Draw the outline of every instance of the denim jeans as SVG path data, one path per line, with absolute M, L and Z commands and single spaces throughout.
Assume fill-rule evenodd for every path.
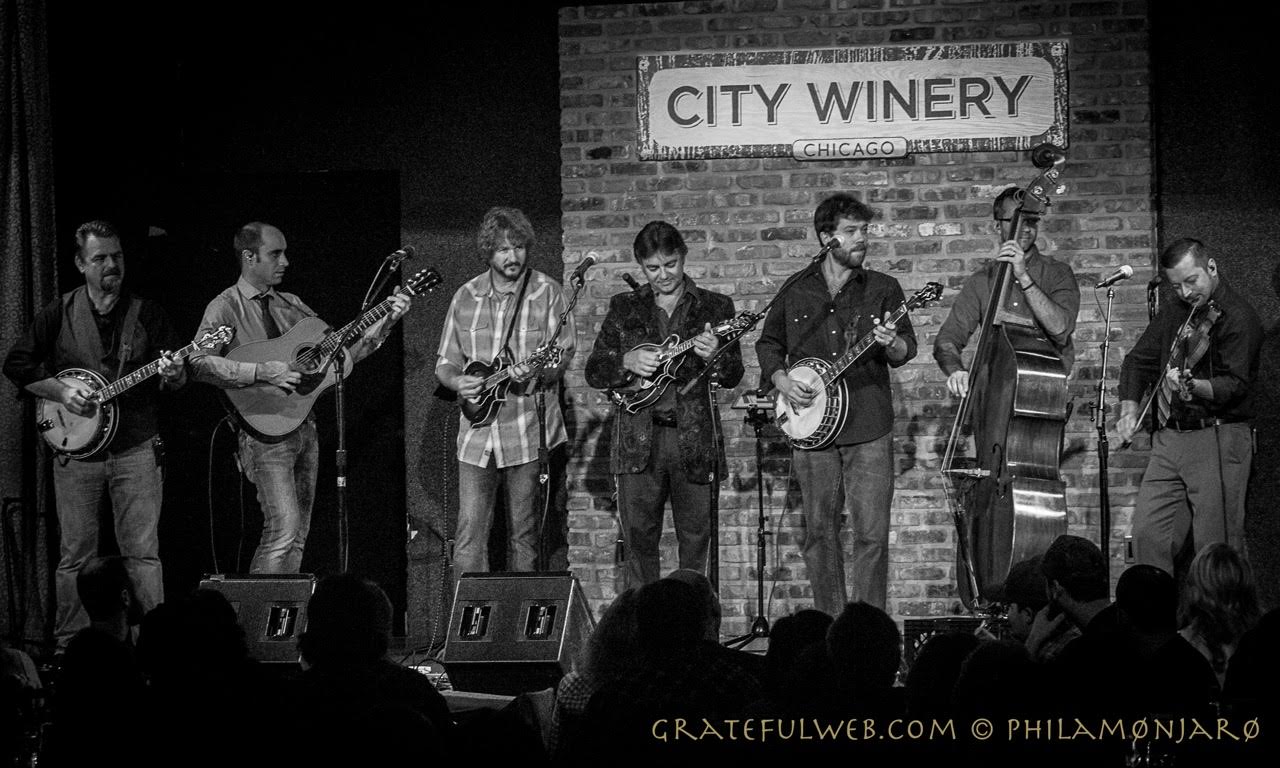
M 793 455 L 793 467 L 801 488 L 805 525 L 802 549 L 816 608 L 837 617 L 848 602 L 861 600 L 882 609 L 886 607 L 890 508 L 893 492 L 892 461 L 892 433 L 866 443 L 833 446 L 819 451 L 796 450 Z M 853 532 L 852 563 L 852 598 L 846 588 L 844 555 L 840 534 L 842 513 L 847 513 Z
M 250 565 L 250 573 L 299 573 L 310 524 L 318 470 L 318 441 L 314 420 L 308 419 L 281 442 L 265 443 L 244 432 L 239 436 L 239 456 L 244 473 L 254 483 L 264 519 L 262 535 Z
M 498 469 L 491 458 L 486 468 L 459 461 L 459 508 L 453 567 L 455 579 L 467 572 L 489 572 L 488 542 L 494 514 L 494 501 L 500 483 L 504 485 L 508 515 L 509 544 L 508 549 L 509 571 L 533 571 L 536 565 L 538 525 L 542 511 L 542 495 L 538 477 L 538 461 Z
M 626 549 L 624 588 L 638 587 L 660 579 L 660 544 L 666 504 L 669 498 L 678 545 L 679 567 L 705 573 L 710 537 L 710 485 L 687 480 L 679 447 L 677 428 L 654 425 L 650 460 L 644 472 L 618 474 L 619 512 Z
M 90 460 L 54 461 L 54 480 L 60 532 L 60 557 L 55 576 L 57 607 L 55 633 L 59 646 L 64 646 L 75 632 L 89 625 L 89 619 L 77 594 L 76 576 L 87 561 L 98 554 L 99 534 L 99 507 L 104 494 L 109 496 L 113 513 L 115 538 L 143 610 L 148 611 L 163 601 L 163 574 L 159 557 L 158 526 L 162 505 L 162 473 L 156 462 L 152 440 L 147 440 L 139 445 Z

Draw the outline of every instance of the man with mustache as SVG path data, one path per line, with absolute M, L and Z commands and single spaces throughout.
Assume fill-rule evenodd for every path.
M 624 587 L 640 587 L 660 578 L 660 542 L 665 508 L 669 499 L 679 550 L 679 568 L 705 574 L 712 522 L 710 512 L 714 481 L 727 476 L 722 442 L 712 442 L 719 430 L 712 428 L 719 415 L 709 402 L 708 388 L 711 375 L 725 388 L 735 388 L 744 373 L 738 344 L 725 351 L 699 385 L 685 393 L 686 384 L 704 372 L 706 362 L 722 344 L 711 327 L 734 316 L 732 298 L 699 286 L 685 273 L 686 245 L 678 229 L 663 220 L 646 223 L 634 241 L 634 256 L 649 286 L 614 295 L 586 365 L 585 376 L 589 385 L 601 389 L 620 389 L 655 376 L 662 361 L 653 347 L 674 334 L 694 344 L 687 354 L 678 360 L 673 379 L 654 403 L 635 413 L 616 408 L 611 455 L 611 473 L 617 477 L 619 514 L 626 550 Z
M 158 382 L 145 382 L 117 397 L 119 428 L 106 449 L 84 459 L 56 458 L 54 465 L 54 482 L 60 533 L 60 557 L 55 576 L 57 607 L 54 632 L 59 648 L 64 648 L 75 633 L 90 623 L 77 592 L 76 577 L 83 566 L 98 554 L 99 508 L 105 496 L 110 500 L 117 544 L 143 612 L 163 601 L 163 579 L 158 544 L 158 524 L 162 503 L 162 449 L 158 432 L 158 401 L 160 392 L 184 386 L 187 376 L 184 364 L 166 357 L 164 351 L 182 346 L 165 312 L 158 303 L 132 295 L 124 287 L 125 257 L 116 228 L 106 221 L 90 221 L 77 228 L 75 264 L 86 284 L 58 298 L 45 307 L 5 359 L 4 372 L 22 392 L 62 404 L 70 413 L 89 417 L 98 407 L 85 393 L 62 382 L 55 375 L 69 367 L 96 371 L 110 383 L 160 358 Z
M 242 344 L 279 337 L 305 318 L 317 316 L 297 295 L 277 290 L 290 263 L 285 236 L 277 227 L 261 222 L 250 222 L 237 231 L 233 243 L 241 275 L 235 284 L 221 292 L 207 305 L 198 334 L 202 335 L 224 324 L 237 329 L 234 338 L 221 349 L 193 354 L 191 361 L 195 379 L 225 389 L 254 386 L 274 386 L 291 393 L 303 379 L 287 359 L 256 363 L 228 359 L 224 355 Z M 238 461 L 247 478 L 255 484 L 264 519 L 260 542 L 251 561 L 250 573 L 297 573 L 300 569 L 310 524 L 318 467 L 318 443 L 313 410 L 298 427 L 277 441 L 265 442 L 244 429 L 238 434 Z M 346 352 L 355 364 L 376 350 L 390 334 L 394 325 L 410 308 L 411 298 L 397 288 L 393 290 L 393 311 L 366 330 Z
M 1179 298 L 1162 309 L 1123 360 L 1120 381 L 1121 414 L 1115 429 L 1127 442 L 1137 430 L 1141 415 L 1139 403 L 1146 389 L 1154 388 L 1150 407 L 1154 429 L 1149 460 L 1141 484 L 1132 523 L 1134 554 L 1139 563 L 1154 565 L 1179 578 L 1197 552 L 1212 543 L 1225 542 L 1243 553 L 1246 491 L 1255 447 L 1250 422 L 1255 409 L 1255 387 L 1264 335 L 1262 325 L 1252 306 L 1226 282 L 1208 246 L 1195 239 L 1181 239 L 1168 246 L 1160 256 L 1161 273 Z
M 886 606 L 890 506 L 893 493 L 892 438 L 893 415 L 888 368 L 899 367 L 915 356 L 918 345 L 908 316 L 889 324 L 889 315 L 905 304 L 902 288 L 894 277 L 865 268 L 872 210 L 858 199 L 843 193 L 825 199 L 814 212 L 814 224 L 820 245 L 833 247 L 822 262 L 807 267 L 771 309 L 755 346 L 761 370 L 761 390 L 774 388 L 798 409 L 812 404 L 819 392 L 788 376 L 788 367 L 805 358 L 815 357 L 831 362 L 870 332 L 878 345 L 843 374 L 850 392 L 849 415 L 842 430 L 827 449 L 793 451 L 793 469 L 801 489 L 805 522 L 803 553 L 816 609 L 838 616 L 849 601 L 865 601 L 883 610 Z M 854 529 L 851 590 L 846 587 L 843 549 L 839 538 L 843 512 Z
M 575 330 L 571 313 L 553 340 L 552 335 L 566 306 L 562 288 L 546 274 L 528 267 L 527 258 L 536 241 L 531 224 L 521 210 L 495 206 L 485 214 L 477 237 L 478 255 L 488 269 L 462 285 L 453 297 L 439 342 L 435 374 L 443 386 L 472 401 L 484 393 L 484 377 L 465 373 L 474 361 L 490 366 L 501 354 L 504 366 L 519 363 L 550 342 L 564 350 L 558 365 L 532 370 L 526 365 L 515 365 L 506 398 L 489 424 L 475 425 L 464 415 L 460 416 L 457 441 L 459 505 L 453 565 L 454 574 L 489 571 L 488 542 L 498 488 L 504 486 L 509 536 L 507 571 L 534 571 L 538 553 L 539 524 L 543 513 L 539 490 L 539 450 L 544 441 L 548 451 L 566 442 L 567 434 L 555 389 L 569 363 L 575 346 Z M 539 384 L 550 389 L 544 394 L 545 414 L 540 416 L 534 391 Z

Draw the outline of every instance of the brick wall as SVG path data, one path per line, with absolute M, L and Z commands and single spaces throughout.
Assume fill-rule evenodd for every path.
M 579 7 L 560 9 L 561 124 L 564 260 L 568 271 L 591 249 L 605 258 L 591 273 L 577 309 L 581 351 L 567 376 L 572 405 L 571 562 L 595 608 L 607 604 L 619 589 L 612 484 L 607 468 L 609 406 L 603 394 L 586 386 L 581 371 L 611 294 L 627 289 L 620 273 L 638 272 L 630 250 L 634 235 L 646 221 L 661 217 L 680 228 L 690 248 L 686 271 L 703 286 L 732 296 L 738 308 L 760 308 L 817 247 L 811 225 L 813 208 L 829 193 L 848 190 L 877 210 L 867 266 L 898 277 L 908 295 L 933 279 L 955 290 L 998 246 L 989 229 L 991 199 L 1005 186 L 1027 183 L 1036 173 L 1024 152 L 921 154 L 898 160 L 803 163 L 786 158 L 656 162 L 636 158 L 636 56 L 660 53 L 1068 39 L 1070 54 L 1070 132 L 1064 192 L 1040 227 L 1040 248 L 1071 264 L 1084 288 L 1076 342 L 1079 357 L 1070 385 L 1077 409 L 1069 422 L 1063 462 L 1072 532 L 1099 541 L 1096 433 L 1089 416 L 1099 373 L 1103 312 L 1092 296 L 1091 284 L 1120 264 L 1133 264 L 1138 273 L 1117 290 L 1107 379 L 1113 408 L 1119 363 L 1146 323 L 1145 289 L 1154 250 L 1147 2 L 996 2 L 989 0 L 708 0 L 696 2 Z M 921 354 L 892 375 L 896 412 L 889 608 L 897 618 L 946 615 L 962 610 L 955 590 L 954 533 L 936 472 L 956 408 L 931 357 L 932 340 L 950 305 L 949 299 L 914 316 Z M 768 615 L 774 618 L 812 604 L 798 542 L 801 520 L 784 441 L 771 439 L 758 476 L 753 432 L 728 405 L 738 392 L 721 392 L 730 471 L 720 496 L 720 572 L 726 635 L 745 632 L 755 614 L 757 476 L 763 477 L 771 537 L 765 573 Z M 1113 447 L 1110 472 L 1113 574 L 1123 568 L 1120 551 L 1147 453 Z M 743 338 L 748 372 L 739 390 L 758 384 L 753 345 L 759 329 Z M 674 567 L 674 538 L 667 523 L 663 571 Z

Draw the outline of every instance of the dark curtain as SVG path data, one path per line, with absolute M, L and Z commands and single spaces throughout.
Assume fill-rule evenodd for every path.
M 6 353 L 40 307 L 56 295 L 57 278 L 47 24 L 45 0 L 0 0 L 0 183 L 2 217 L 0 241 L 0 354 Z M 6 379 L 0 385 L 0 495 L 3 499 L 0 536 L 0 563 L 5 591 L 0 597 L 0 632 L 16 645 L 40 642 L 51 632 L 52 578 L 49 545 L 54 535 L 50 463 L 37 444 L 30 399 L 19 400 L 13 384 Z

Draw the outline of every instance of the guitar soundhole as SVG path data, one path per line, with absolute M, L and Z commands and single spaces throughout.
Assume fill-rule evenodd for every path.
M 319 365 L 319 360 L 310 359 L 307 354 L 315 347 L 311 345 L 300 347 L 294 359 L 294 369 L 303 375 L 316 373 Z

